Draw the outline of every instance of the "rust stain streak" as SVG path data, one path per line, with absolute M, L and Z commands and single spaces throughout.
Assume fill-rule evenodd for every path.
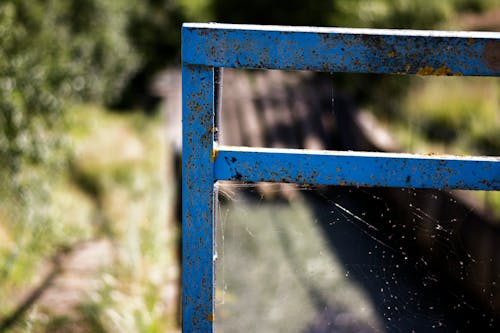
M 213 163 L 217 157 L 218 157 L 219 153 L 218 149 L 215 147 L 214 147 L 211 152 L 210 157 L 210 162 Z
M 432 75 L 434 68 L 430 66 L 425 66 L 420 68 L 419 68 L 417 72 L 418 75 Z
M 420 75 L 432 75 L 441 76 L 448 75 L 446 76 L 455 75 L 459 74 L 457 73 L 452 73 L 451 69 L 449 68 L 445 65 L 441 66 L 441 67 L 434 69 L 434 67 L 430 66 L 425 66 L 418 69 L 417 74 Z
M 439 75 L 437 76 L 444 75 L 451 75 L 452 71 L 447 67 L 445 66 L 443 66 L 435 70 L 434 75 Z
M 500 70 L 500 42 L 496 41 L 489 41 L 485 46 L 483 53 L 483 58 L 485 61 L 488 67 L 489 68 L 493 70 Z

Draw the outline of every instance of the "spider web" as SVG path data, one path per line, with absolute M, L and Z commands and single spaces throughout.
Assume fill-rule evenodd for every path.
M 465 332 L 472 330 L 493 331 L 498 327 L 497 319 L 483 299 L 493 300 L 494 278 L 489 281 L 473 278 L 471 268 L 483 270 L 494 264 L 495 258 L 482 258 L 467 251 L 466 244 L 454 236 L 460 217 L 453 217 L 448 220 L 438 220 L 430 211 L 433 201 L 443 200 L 435 191 L 419 191 L 403 189 L 391 189 L 403 197 L 414 198 L 404 212 L 373 189 L 334 187 L 314 189 L 295 186 L 293 199 L 264 199 L 256 186 L 249 184 L 223 184 L 220 191 L 233 193 L 229 199 L 226 194 L 220 201 L 218 209 L 217 234 L 216 332 Z M 485 298 L 477 297 L 457 281 L 467 281 L 482 285 Z M 443 261 L 433 255 L 444 255 L 447 263 L 458 266 L 450 271 L 458 276 L 450 278 L 448 270 L 436 266 Z M 268 185 L 280 193 L 279 185 Z M 397 220 L 402 216 L 412 218 L 405 221 Z M 427 247 L 417 244 L 427 242 Z M 457 206 L 458 214 L 464 213 Z
M 217 332 L 296 332 L 311 333 L 334 332 L 441 332 L 498 331 L 500 327 L 500 265 L 497 247 L 500 242 L 500 232 L 497 221 L 469 199 L 473 191 L 453 192 L 396 188 L 316 187 L 285 184 L 248 184 L 221 182 L 216 185 L 219 195 L 217 218 L 216 303 L 215 327 Z M 359 113 L 352 101 L 333 87 L 335 80 L 331 74 L 285 73 L 279 71 L 255 72 L 247 76 L 225 69 L 222 102 L 225 108 L 218 116 L 219 139 L 223 144 L 230 145 L 373 151 L 386 135 L 365 112 Z M 426 91 L 419 96 L 432 99 L 438 86 L 455 89 L 455 97 L 460 97 L 470 82 L 474 96 L 484 94 L 486 101 L 498 95 L 492 90 L 495 84 L 477 85 L 476 81 L 461 81 L 455 88 L 450 81 L 425 82 Z M 421 110 L 414 110 L 417 114 L 409 121 L 402 144 L 406 151 L 416 152 L 418 133 L 423 125 L 414 122 Z M 437 102 L 454 100 L 453 94 L 448 97 L 438 96 Z M 488 115 L 495 118 L 495 111 Z

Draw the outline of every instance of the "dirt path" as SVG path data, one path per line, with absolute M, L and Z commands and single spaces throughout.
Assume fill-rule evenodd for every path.
M 67 255 L 63 256 L 61 260 L 61 272 L 56 278 L 37 303 L 39 308 L 45 310 L 55 316 L 71 316 L 77 311 L 79 306 L 97 292 L 101 286 L 102 280 L 102 272 L 110 268 L 113 262 L 113 248 L 111 242 L 106 239 L 101 239 L 83 243 L 79 245 Z

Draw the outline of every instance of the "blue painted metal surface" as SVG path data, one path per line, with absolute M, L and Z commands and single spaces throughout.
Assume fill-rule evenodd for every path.
M 287 27 L 244 25 L 212 24 L 185 24 L 183 29 L 183 42 L 191 46 L 183 52 L 183 61 L 192 64 L 201 64 L 219 67 L 306 70 L 334 72 L 391 73 L 433 75 L 475 75 L 500 76 L 500 33 L 488 32 L 457 32 L 330 28 Z
M 424 188 L 448 189 L 500 190 L 500 157 L 477 157 L 473 158 L 449 156 L 354 152 L 315 151 L 309 150 L 231 147 L 220 147 L 217 151 L 218 156 L 215 162 L 215 178 L 219 180 L 226 180 L 255 182 L 264 181 L 306 184 L 341 185 Z
M 182 261 L 183 299 L 182 303 L 183 327 L 183 332 L 212 332 L 214 292 L 214 270 L 213 266 L 214 254 L 214 190 L 214 176 L 212 154 L 214 142 L 213 132 L 214 124 L 214 71 L 212 67 L 184 65 L 182 74 L 183 104 L 183 144 L 182 227 L 183 256 Z
M 182 31 L 183 81 L 183 223 L 182 231 L 183 243 L 183 303 L 183 332 L 212 332 L 214 315 L 214 208 L 216 204 L 214 193 L 214 181 L 221 180 L 267 181 L 343 185 L 500 190 L 500 159 L 496 157 L 465 157 L 399 154 L 264 149 L 236 147 L 217 147 L 214 137 L 215 128 L 214 123 L 215 98 L 214 67 L 250 68 L 403 74 L 500 76 L 500 33 L 414 31 L 233 25 L 221 24 L 185 24 Z

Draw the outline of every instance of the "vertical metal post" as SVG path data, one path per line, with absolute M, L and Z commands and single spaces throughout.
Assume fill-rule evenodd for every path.
M 183 247 L 182 288 L 182 318 L 183 332 L 213 332 L 214 306 L 214 207 L 215 203 L 213 159 L 214 133 L 214 68 L 200 65 L 193 66 L 184 64 L 182 69 L 183 101 L 183 148 L 182 223 Z

